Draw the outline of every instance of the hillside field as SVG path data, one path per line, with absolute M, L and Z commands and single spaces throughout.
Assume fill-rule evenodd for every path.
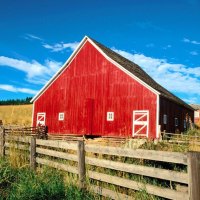
M 10 124 L 14 125 L 31 126 L 32 116 L 32 105 L 7 105 L 5 106 L 0 106 L 0 120 L 2 120 L 4 125 L 8 125 Z

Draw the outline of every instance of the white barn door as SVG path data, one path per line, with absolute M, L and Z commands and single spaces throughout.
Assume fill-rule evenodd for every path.
M 46 114 L 47 113 L 37 113 L 37 121 L 36 125 L 38 126 L 39 125 L 45 126 Z
M 148 137 L 149 125 L 149 111 L 147 110 L 135 110 L 137 111 L 133 111 L 133 131 L 132 135 L 133 137 L 136 136 Z

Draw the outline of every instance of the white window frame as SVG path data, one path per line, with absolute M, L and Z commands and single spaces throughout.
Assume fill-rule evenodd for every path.
M 107 112 L 107 121 L 114 121 L 114 112 Z
M 175 122 L 175 127 L 179 126 L 178 125 L 178 118 L 174 118 Z
M 58 116 L 58 120 L 61 121 L 63 121 L 65 116 L 64 112 L 60 112 Z
M 167 125 L 165 124 L 167 124 L 167 115 L 165 113 L 163 116 L 163 124 Z

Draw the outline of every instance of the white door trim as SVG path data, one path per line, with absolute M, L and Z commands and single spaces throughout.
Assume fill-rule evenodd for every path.
M 149 128 L 149 110 L 137 110 L 133 111 L 133 130 L 132 134 L 133 138 L 135 136 L 143 136 L 148 138 Z M 143 134 L 138 133 L 145 128 L 146 126 L 146 132 L 147 133 Z M 140 129 L 136 131 L 135 129 L 135 125 L 138 125 L 142 127 L 138 128 Z M 136 115 L 141 115 L 140 117 L 136 119 Z M 143 118 L 146 117 L 147 119 L 142 121 L 142 117 Z
M 39 123 L 40 125 L 45 126 L 46 118 L 46 113 L 42 112 L 41 113 L 37 113 L 37 118 L 36 125 L 37 127 Z

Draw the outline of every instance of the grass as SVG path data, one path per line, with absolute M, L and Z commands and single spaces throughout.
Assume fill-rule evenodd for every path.
M 0 120 L 2 120 L 4 125 L 10 125 L 10 124 L 14 125 L 31 126 L 32 116 L 32 105 L 10 105 L 8 106 L 0 106 Z
M 73 199 L 80 200 L 86 200 L 99 199 L 101 198 L 91 193 L 84 190 L 80 190 L 77 185 L 77 178 L 73 177 L 71 174 L 61 171 L 47 167 L 38 167 L 36 172 L 30 169 L 29 164 L 28 157 L 29 153 L 25 150 L 21 150 L 14 148 L 22 143 L 10 140 L 10 147 L 6 150 L 9 150 L 9 155 L 4 159 L 0 158 L 0 200 L 37 200 L 69 200 Z M 28 144 L 26 149 L 28 150 Z
M 70 184 L 68 179 L 67 185 L 65 181 L 66 177 L 66 174 L 60 171 L 45 167 L 35 172 L 31 170 L 27 167 L 17 168 L 13 167 L 8 160 L 2 159 L 0 161 L 0 199 L 3 200 L 22 200 L 20 199 L 27 200 L 52 200 L 50 199 L 57 200 L 71 200 L 73 199 L 80 200 L 84 199 L 85 200 L 100 199 L 96 195 L 79 189 L 76 185 L 72 183 Z

